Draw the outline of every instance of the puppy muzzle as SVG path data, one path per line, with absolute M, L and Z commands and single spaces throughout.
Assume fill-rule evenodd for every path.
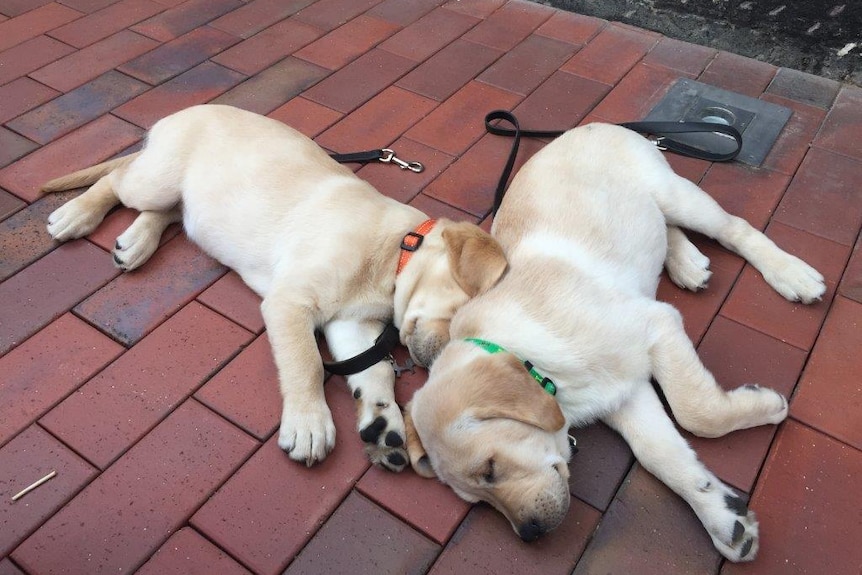
M 570 497 L 566 483 L 562 488 L 553 492 L 545 492 L 536 497 L 531 508 L 532 512 L 521 515 L 524 519 L 512 522 L 513 529 L 523 541 L 530 542 L 536 540 L 542 535 L 558 527 L 563 521 L 568 511 L 570 503 Z
M 415 333 L 408 337 L 407 346 L 411 356 L 414 362 L 424 367 L 430 367 L 447 341 L 447 338 L 437 333 L 431 332 L 419 334 Z

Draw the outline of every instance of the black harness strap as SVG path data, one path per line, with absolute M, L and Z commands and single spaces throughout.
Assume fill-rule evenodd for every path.
M 637 132 L 654 136 L 654 141 L 659 148 L 695 158 L 711 161 L 730 161 L 738 155 L 742 146 L 742 137 L 739 131 L 731 126 L 704 122 L 648 121 L 650 122 L 631 122 L 618 125 Z M 512 148 L 496 188 L 492 213 L 496 213 L 502 202 L 508 181 L 511 175 L 518 152 L 521 137 L 536 137 L 541 138 L 558 137 L 568 130 L 550 130 L 546 131 L 522 130 L 515 115 L 505 110 L 494 110 L 485 116 L 485 127 L 489 133 L 513 138 Z M 733 139 L 736 144 L 735 149 L 726 153 L 713 152 L 670 138 L 667 134 L 684 134 L 686 133 L 713 133 Z M 501 122 L 508 122 L 513 128 L 501 127 Z M 494 120 L 500 120 L 495 125 Z
M 374 345 L 370 348 L 353 357 L 346 360 L 334 362 L 323 362 L 324 369 L 331 374 L 344 376 L 358 373 L 389 357 L 391 352 L 399 342 L 399 330 L 390 322 L 385 327 L 382 333 L 375 341 Z

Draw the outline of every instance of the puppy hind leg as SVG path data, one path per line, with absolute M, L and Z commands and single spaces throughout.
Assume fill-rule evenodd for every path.
M 120 203 L 112 184 L 112 174 L 102 177 L 85 192 L 56 209 L 49 215 L 47 229 L 50 235 L 57 241 L 65 241 L 82 237 L 87 235 L 96 229 L 110 210 Z
M 391 471 L 399 472 L 409 464 L 409 458 L 405 444 L 406 432 L 403 416 L 394 396 L 395 375 L 390 363 L 384 360 L 361 372 L 346 377 L 355 401 L 357 413 L 357 428 L 370 461 Z M 323 327 L 329 349 L 337 361 L 347 359 L 369 349 L 383 330 L 383 323 L 375 320 L 334 320 Z
M 682 319 L 678 311 L 670 305 L 655 302 L 650 318 L 654 336 L 650 350 L 652 372 L 661 387 L 677 421 L 681 426 L 696 435 L 707 437 L 717 437 L 736 430 L 767 424 L 776 424 L 784 420 L 788 411 L 787 400 L 772 389 L 748 385 L 727 392 L 719 386 L 712 375 L 701 362 L 683 327 Z
M 679 287 L 693 291 L 697 291 L 706 287 L 711 274 L 709 267 L 709 260 L 686 236 L 682 230 L 674 226 L 667 226 L 667 237 L 668 247 L 665 262 L 665 267 L 671 280 Z
M 114 263 L 124 271 L 130 271 L 139 267 L 149 259 L 158 247 L 163 232 L 170 224 L 182 221 L 182 216 L 180 208 L 176 208 L 163 212 L 153 212 L 149 211 L 141 212 L 132 224 L 117 239 L 113 255 Z
M 664 185 L 653 188 L 652 193 L 670 225 L 683 227 L 705 234 L 746 259 L 763 275 L 765 281 L 787 300 L 811 303 L 822 298 L 826 288 L 822 275 L 802 260 L 782 250 L 766 236 L 743 219 L 727 213 L 715 200 L 693 183 L 672 173 Z
M 147 148 L 123 173 L 116 173 L 117 180 L 115 184 L 116 193 L 124 205 L 142 212 L 146 211 L 161 212 L 171 210 L 180 204 L 182 197 L 182 185 L 186 170 L 184 166 L 176 160 L 164 159 L 165 150 Z
M 744 501 L 729 487 L 723 483 L 702 464 L 667 416 L 655 392 L 647 382 L 640 382 L 634 393 L 618 411 L 604 418 L 605 422 L 623 436 L 641 465 L 684 499 L 694 511 L 704 526 L 717 550 L 731 561 L 750 561 L 755 558 L 759 545 L 758 523 L 753 513 L 748 510 Z

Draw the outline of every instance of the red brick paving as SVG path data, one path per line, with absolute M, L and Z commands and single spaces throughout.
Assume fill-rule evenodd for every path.
M 635 463 L 601 520 L 575 570 L 574 575 L 591 575 L 595 573 L 636 573 L 644 575 L 687 575 L 693 573 L 716 573 L 722 558 L 713 548 L 708 535 L 686 503 L 656 478 Z
M 862 407 L 862 401 L 858 394 L 859 383 L 858 372 L 854 365 L 856 352 L 862 343 L 862 331 L 858 328 L 862 320 L 862 304 L 839 296 L 834 303 L 835 314 L 830 315 L 812 352 L 791 405 L 793 417 L 838 439 L 857 449 L 862 449 L 862 429 L 856 416 Z
M 136 572 L 140 575 L 206 575 L 216 573 L 223 575 L 247 575 L 251 573 L 220 549 L 191 528 L 184 527 L 172 535 L 153 556 L 153 557 Z
M 300 553 L 284 573 L 302 575 L 340 573 L 423 573 L 432 565 L 440 551 L 440 547 L 416 532 L 402 528 L 402 524 L 395 517 L 353 491 L 343 502 Z
M 485 504 L 474 506 L 453 536 L 429 573 L 436 575 L 473 574 L 491 575 L 499 573 L 514 573 L 534 575 L 571 573 L 601 518 L 599 511 L 574 498 L 568 514 L 558 529 L 558 537 L 541 539 L 530 545 L 518 543 L 511 545 L 512 538 L 516 537 L 508 521 L 501 515 Z
M 147 85 L 126 75 L 111 70 L 98 77 L 31 111 L 26 113 L 6 123 L 10 128 L 41 144 L 46 144 L 88 123 L 148 89 Z
M 186 306 L 120 358 L 107 367 L 40 419 L 41 425 L 99 468 L 104 469 L 155 426 L 215 372 L 225 365 L 237 348 L 249 342 L 252 337 L 250 333 L 201 305 Z M 207 333 L 205 337 L 194 337 L 198 331 Z
M 56 96 L 58 92 L 28 78 L 24 76 L 0 86 L 0 101 L 4 102 L 0 116 L 0 122 L 4 122 L 51 99 Z
M 76 390 L 124 351 L 123 347 L 73 315 L 66 313 L 0 359 L 0 366 L 4 374 L 4 384 L 0 391 L 0 403 L 4 416 L 0 431 L 0 444 L 7 442 L 18 433 Z
M 54 62 L 32 73 L 30 77 L 57 90 L 66 92 L 106 72 L 136 56 L 143 54 L 158 46 L 158 42 L 126 30 L 121 31 Z
M 5 527 L 0 534 L 0 554 L 7 555 L 24 539 L 53 515 L 85 486 L 96 477 L 98 470 L 90 465 L 67 447 L 38 426 L 33 425 L 27 428 L 0 449 L 0 486 L 9 496 L 4 498 L 0 508 L 0 523 Z M 58 472 L 54 478 L 42 486 L 38 497 L 29 494 L 13 503 L 10 496 L 53 471 Z
M 760 555 L 755 563 L 744 565 L 724 564 L 722 574 L 782 575 L 788 573 L 855 573 L 862 562 L 862 549 L 849 543 L 859 530 L 859 496 L 848 483 L 862 471 L 862 455 L 860 451 L 791 419 L 780 428 L 770 456 L 765 463 L 761 478 L 751 497 L 750 505 L 757 510 L 762 535 Z
M 18 211 L 27 205 L 24 201 L 4 191 L 0 195 L 0 219 L 4 219 Z
M 442 545 L 446 543 L 469 511 L 470 505 L 457 497 L 448 487 L 439 482 L 427 482 L 421 477 L 415 474 L 394 474 L 380 468 L 375 467 L 370 469 L 357 484 L 357 489 L 379 505 L 413 526 L 432 540 Z
M 515 573 L 859 573 L 862 497 L 854 485 L 862 470 L 859 322 L 862 318 L 862 162 L 862 89 L 660 36 L 655 33 L 518 0 L 218 0 L 6 0 L 0 8 L 0 406 L 0 574 L 129 572 L 154 573 Z M 44 231 L 46 216 L 75 192 L 39 197 L 38 185 L 53 177 L 105 160 L 138 144 L 146 128 L 164 115 L 188 105 L 212 101 L 240 106 L 289 123 L 336 151 L 393 145 L 401 156 L 427 165 L 421 176 L 378 164 L 356 169 L 382 192 L 434 215 L 485 222 L 509 142 L 483 133 L 483 114 L 495 107 L 515 109 L 530 128 L 558 128 L 596 120 L 619 122 L 644 116 L 678 77 L 692 78 L 791 108 L 794 115 L 760 168 L 667 156 L 676 170 L 825 274 L 829 289 L 823 301 L 809 307 L 787 303 L 774 293 L 751 267 L 710 240 L 693 238 L 712 261 L 713 277 L 704 293 L 681 292 L 664 277 L 658 296 L 678 307 L 706 365 L 727 388 L 757 380 L 791 397 L 790 419 L 778 427 L 753 429 L 710 440 L 689 438 L 701 457 L 719 476 L 749 496 L 761 522 L 761 556 L 750 566 L 724 563 L 688 507 L 636 464 L 623 440 L 599 423 L 576 432 L 581 450 L 571 464 L 572 507 L 562 527 L 535 544 L 521 544 L 503 517 L 485 505 L 469 506 L 439 483 L 369 467 L 355 429 L 354 402 L 340 377 L 325 384 L 338 432 L 337 448 L 325 463 L 310 470 L 287 459 L 275 443 L 281 401 L 256 294 L 171 229 L 151 262 L 129 275 L 118 275 L 108 251 L 135 213 L 118 209 L 88 238 L 59 247 Z M 399 380 L 395 395 L 403 404 L 427 377 L 422 369 Z M 54 468 L 60 475 L 14 504 L 10 495 Z M 544 144 L 525 140 L 518 165 Z

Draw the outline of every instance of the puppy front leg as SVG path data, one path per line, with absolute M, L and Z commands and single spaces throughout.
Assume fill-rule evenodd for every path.
M 261 308 L 278 371 L 280 389 L 283 400 L 283 409 L 278 444 L 294 460 L 304 462 L 309 466 L 324 459 L 335 446 L 335 428 L 331 413 L 324 396 L 322 363 L 314 335 L 315 323 L 311 304 L 296 301 L 296 292 L 289 289 L 275 289 L 264 299 Z
M 629 445 L 640 464 L 683 498 L 691 506 L 709 534 L 717 551 L 732 561 L 752 561 L 758 552 L 758 525 L 754 513 L 749 511 L 743 499 L 708 470 L 697 458 L 694 452 L 675 428 L 650 384 L 645 381 L 639 383 L 634 393 L 618 411 L 604 418 L 605 422 L 620 433 Z
M 665 267 L 671 280 L 679 287 L 695 292 L 705 288 L 711 275 L 709 268 L 709 259 L 687 238 L 682 230 L 674 226 L 667 226 L 667 251 L 665 261 Z
M 366 445 L 366 452 L 371 462 L 392 471 L 398 472 L 404 469 L 409 460 L 405 445 L 406 432 L 402 413 L 395 400 L 394 391 L 395 375 L 389 361 L 382 361 L 363 371 L 346 377 L 356 403 L 357 415 L 357 428 L 361 438 Z M 338 320 L 328 323 L 323 329 L 330 350 L 337 361 L 348 359 L 371 347 L 384 328 L 382 322 L 374 320 Z
M 723 245 L 742 256 L 762 274 L 766 282 L 785 298 L 791 301 L 800 301 L 807 304 L 821 299 L 826 289 L 823 276 L 816 270 L 800 259 L 782 250 L 766 236 L 743 219 L 727 213 L 715 200 L 693 183 L 671 172 L 663 186 L 658 186 L 652 191 L 669 224 L 697 231 L 717 240 Z

